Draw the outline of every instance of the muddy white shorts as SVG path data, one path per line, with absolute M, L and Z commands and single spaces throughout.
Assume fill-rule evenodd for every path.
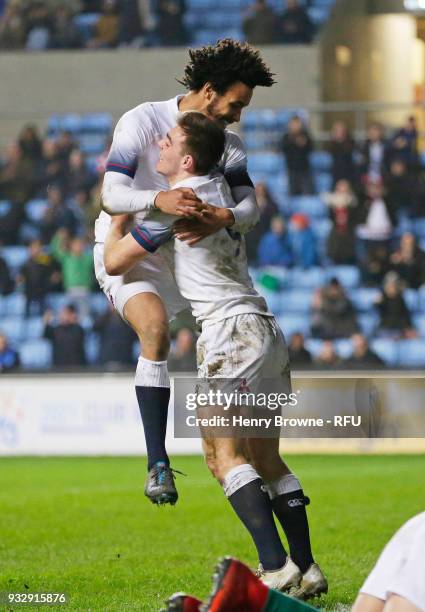
M 258 391 L 258 385 L 265 379 L 278 379 L 282 381 L 284 390 L 290 391 L 290 375 L 288 351 L 284 337 L 274 317 L 255 314 L 242 314 L 227 318 L 216 323 L 203 326 L 202 332 L 198 340 L 197 345 L 198 377 L 203 378 L 217 378 L 236 379 L 243 382 L 244 386 L 252 392 Z
M 96 243 L 94 249 L 94 265 L 96 277 L 101 288 L 109 300 L 124 319 L 124 306 L 130 298 L 140 293 L 154 293 L 161 298 L 165 306 L 170 320 L 174 319 L 180 311 L 189 308 L 189 304 L 180 294 L 170 270 L 165 261 L 159 252 L 151 254 L 137 264 L 125 275 L 117 276 L 109 276 L 106 272 L 104 265 L 103 256 L 104 247 L 103 243 Z

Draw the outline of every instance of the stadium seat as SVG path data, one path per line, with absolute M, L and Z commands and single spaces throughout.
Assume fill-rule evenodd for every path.
M 320 25 L 326 22 L 327 18 L 328 18 L 329 12 L 328 8 L 326 7 L 313 6 L 308 9 L 308 14 L 312 22 L 317 25 Z
M 416 315 L 413 320 L 415 328 L 422 337 L 425 338 L 425 314 L 419 314 L 421 315 Z
M 21 344 L 19 351 L 22 367 L 25 369 L 46 369 L 52 366 L 52 349 L 49 341 L 44 339 L 39 339 L 37 340 L 30 340 Z
M 282 305 L 281 292 L 276 292 L 270 291 L 265 288 L 257 283 L 256 286 L 257 291 L 264 297 L 267 303 L 268 307 L 275 316 L 279 315 L 284 312 Z
M 290 198 L 290 205 L 292 213 L 303 213 L 313 218 L 320 218 L 327 217 L 328 213 L 327 207 L 318 196 L 294 196 Z
M 311 167 L 316 172 L 330 172 L 332 165 L 332 158 L 329 152 L 323 151 L 313 151 L 310 157 Z
M 370 288 L 361 288 L 354 289 L 349 292 L 349 296 L 355 307 L 359 311 L 363 312 L 374 311 L 375 307 L 375 301 L 380 294 L 380 292 L 378 289 Z
M 85 41 L 89 40 L 93 35 L 94 29 L 99 19 L 100 15 L 99 13 L 80 13 L 74 17 L 73 21 L 80 35 L 83 39 Z
M 403 296 L 407 306 L 411 313 L 416 312 L 419 308 L 420 303 L 418 293 L 415 289 L 405 289 L 403 293 Z
M 326 278 L 325 269 L 318 267 L 314 267 L 309 269 L 293 268 L 291 271 L 290 277 L 291 287 L 299 289 L 314 289 L 322 286 L 325 284 Z
M 318 172 L 320 173 L 315 173 L 314 178 L 315 186 L 317 193 L 331 192 L 332 188 L 332 175 L 326 172 Z
M 87 334 L 85 341 L 85 347 L 86 357 L 89 364 L 94 364 L 98 362 L 99 356 L 99 340 L 98 335 L 94 333 Z
M 12 207 L 12 203 L 10 201 L 6 200 L 0 200 L 0 218 L 3 217 L 5 217 L 10 211 Z
M 333 266 L 329 266 L 326 271 L 328 281 L 333 277 L 337 278 L 342 286 L 346 288 L 354 288 L 358 286 L 360 282 L 360 270 L 356 266 L 344 265 L 337 265 Z
M 47 297 L 47 307 L 57 313 L 65 306 L 73 302 L 71 297 L 64 293 L 50 293 Z
M 68 131 L 74 134 L 80 133 L 81 127 L 81 119 L 80 115 L 73 113 L 66 114 L 53 115 L 49 117 L 48 124 L 48 130 L 49 134 L 54 135 L 62 131 Z
M 23 321 L 23 336 L 27 339 L 37 339 L 43 337 L 44 327 L 44 322 L 42 317 L 31 317 L 28 319 Z
M 414 232 L 419 239 L 425 238 L 425 217 L 420 217 L 422 218 L 417 218 L 413 220 L 413 226 L 412 228 Z
M 21 268 L 28 258 L 28 251 L 26 247 L 22 246 L 6 246 L 1 249 L 1 253 L 10 269 L 15 273 Z
M 398 345 L 399 350 L 398 357 L 398 361 L 397 365 L 404 367 L 425 367 L 425 340 L 421 339 L 410 339 L 408 340 L 399 340 Z
M 313 359 L 317 358 L 320 353 L 321 350 L 323 345 L 323 340 L 314 338 L 309 338 L 305 340 L 305 345 L 306 349 L 310 352 L 313 358 Z
M 1 304 L 1 311 L 2 315 L 7 316 L 21 316 L 24 314 L 25 306 L 25 298 L 23 294 L 18 292 L 15 292 L 11 294 L 2 298 L 0 302 Z
M 38 223 L 42 220 L 43 216 L 49 205 L 48 201 L 45 199 L 33 199 L 29 200 L 25 206 L 25 210 L 28 220 L 34 223 Z
M 0 323 L 0 329 L 7 337 L 12 343 L 19 343 L 24 336 L 23 323 L 22 317 L 16 316 L 7 316 L 1 318 Z
M 274 174 L 282 172 L 283 168 L 283 164 L 281 155 L 275 153 L 267 152 L 260 153 L 254 153 L 248 156 L 248 172 L 261 172 L 274 175 Z
M 88 133 L 86 134 L 81 134 L 78 139 L 80 148 L 82 152 L 88 155 L 93 155 L 102 153 L 106 146 L 107 139 L 104 134 Z
M 23 222 L 19 228 L 18 235 L 18 243 L 29 243 L 34 240 L 40 239 L 41 233 L 40 229 L 39 229 L 34 225 L 30 223 Z
M 333 343 L 335 348 L 336 353 L 343 359 L 349 358 L 352 354 L 353 350 L 353 346 L 351 340 L 348 338 L 343 338 L 334 341 Z
M 398 342 L 393 339 L 379 338 L 378 339 L 372 340 L 370 344 L 371 349 L 383 360 L 385 364 L 391 366 L 396 366 L 398 359 Z
M 373 336 L 377 327 L 379 320 L 377 313 L 373 312 L 364 313 L 358 314 L 357 319 L 358 323 L 360 327 L 361 333 L 367 337 Z
M 304 315 L 300 314 L 284 314 L 278 317 L 278 322 L 284 334 L 286 339 L 290 340 L 289 339 L 292 334 L 296 332 L 300 332 L 304 334 L 304 335 L 308 335 L 310 331 L 310 323 L 309 318 Z
M 419 309 L 420 311 L 425 313 L 425 285 L 424 285 L 418 289 L 418 295 Z
M 109 135 L 112 130 L 113 124 L 112 116 L 108 113 L 89 113 L 82 116 L 81 121 L 81 132 L 89 132 L 100 133 L 105 135 Z
M 90 309 L 94 316 L 102 314 L 108 310 L 110 304 L 109 304 L 108 300 L 103 292 L 98 292 L 91 295 L 90 302 Z
M 285 291 L 280 293 L 280 304 L 281 302 L 280 312 L 285 313 L 309 313 L 311 308 L 312 294 L 312 290 L 295 290 Z

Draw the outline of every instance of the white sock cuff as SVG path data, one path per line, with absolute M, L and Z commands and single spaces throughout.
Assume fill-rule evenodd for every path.
M 229 497 L 239 489 L 251 482 L 257 479 L 261 479 L 256 470 L 249 464 L 242 464 L 231 469 L 225 476 L 222 485 L 226 496 Z
M 168 372 L 167 361 L 152 361 L 139 356 L 135 377 L 135 385 L 138 386 L 157 387 L 170 388 L 170 381 Z
M 291 473 L 280 478 L 276 480 L 266 484 L 265 487 L 271 500 L 283 494 L 294 492 L 302 489 L 301 483 L 295 475 Z

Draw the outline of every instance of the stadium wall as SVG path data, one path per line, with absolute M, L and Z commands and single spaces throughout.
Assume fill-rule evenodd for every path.
M 27 455 L 146 455 L 146 450 L 134 388 L 133 376 L 125 374 L 111 374 L 23 375 L 18 376 L 2 375 L 0 390 L 0 456 Z M 342 431 L 332 438 L 320 437 L 331 431 L 327 429 L 314 432 L 307 439 L 305 427 L 288 431 L 281 443 L 282 453 L 408 453 L 425 451 L 425 437 L 399 437 L 403 435 L 423 435 L 425 424 L 425 408 L 423 404 L 423 378 L 418 374 L 382 372 L 373 375 L 363 374 L 344 375 L 297 372 L 293 378 L 293 390 L 305 396 L 309 416 L 324 416 L 329 405 L 334 404 L 339 414 L 363 414 L 367 426 L 376 425 L 385 413 L 388 433 L 389 424 L 391 438 L 369 438 L 361 429 L 353 433 L 355 437 L 347 438 L 347 430 Z M 201 443 L 197 437 L 175 438 L 173 434 L 176 411 L 170 410 L 167 445 L 171 454 L 201 454 Z M 376 404 L 368 416 L 368 410 L 359 409 L 359 392 L 363 398 L 380 396 L 380 404 Z M 299 414 L 305 414 L 301 405 Z
M 116 119 L 125 111 L 144 101 L 167 99 L 184 89 L 175 80 L 181 77 L 188 57 L 187 49 L 173 49 L 131 50 L 84 52 L 14 53 L 0 53 L 0 82 L 4 84 L 0 98 L 0 123 L 2 143 L 14 139 L 25 122 L 33 121 L 43 128 L 49 116 L 53 113 L 73 112 L 80 113 L 103 111 L 111 112 Z M 272 89 L 258 88 L 253 100 L 253 106 L 283 107 L 317 103 L 319 99 L 319 55 L 317 45 L 292 47 L 272 46 L 262 49 L 265 58 L 277 76 L 277 83 Z

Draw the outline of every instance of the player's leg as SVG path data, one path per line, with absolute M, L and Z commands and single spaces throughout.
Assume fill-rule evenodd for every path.
M 120 238 L 114 238 L 114 234 L 111 230 L 105 243 L 104 259 L 105 267 L 107 274 L 111 276 L 121 275 L 127 272 L 139 261 L 148 255 L 148 251 L 135 241 L 133 237 L 130 233 Z
M 384 609 L 385 603 L 383 600 L 368 594 L 363 593 L 359 593 L 353 606 L 352 612 L 382 612 Z
M 221 485 L 228 500 L 238 517 L 251 535 L 258 553 L 260 562 L 265 569 L 272 571 L 282 568 L 285 564 L 287 556 L 280 539 L 274 520 L 269 498 L 263 488 L 263 483 L 259 475 L 248 461 L 244 451 L 245 447 L 245 440 L 240 438 L 218 438 L 208 437 L 208 431 L 204 430 L 203 446 L 207 465 L 213 475 Z
M 327 582 L 320 569 L 314 561 L 311 548 L 308 518 L 306 510 L 309 500 L 304 494 L 301 483 L 281 458 L 279 452 L 279 438 L 277 433 L 276 438 L 252 438 L 248 440 L 248 451 L 252 463 L 265 482 L 265 487 L 269 495 L 274 514 L 281 524 L 287 538 L 291 557 L 294 562 L 300 569 L 303 575 L 299 588 L 292 593 L 299 597 L 309 597 L 327 591 Z M 284 392 L 288 395 L 291 391 L 288 353 L 284 337 L 275 320 L 271 318 L 266 321 L 267 327 L 264 331 L 265 358 L 262 367 L 262 378 L 276 379 L 282 382 Z
M 149 477 L 145 489 L 146 495 L 155 503 L 175 503 L 177 499 L 177 492 L 174 485 L 173 476 L 169 466 L 169 459 L 165 445 L 166 432 L 170 394 L 170 384 L 167 366 L 167 361 L 169 346 L 168 314 L 160 297 L 154 293 L 144 292 L 133 296 L 126 302 L 123 311 L 124 317 L 138 335 L 141 346 L 141 353 L 137 365 L 135 381 L 137 398 L 144 429 L 147 449 Z

